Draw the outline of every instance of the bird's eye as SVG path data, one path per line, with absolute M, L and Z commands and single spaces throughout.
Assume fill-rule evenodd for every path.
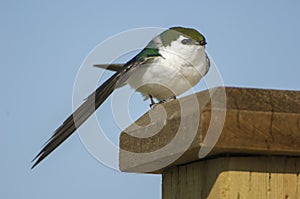
M 185 45 L 190 43 L 190 39 L 184 39 L 180 41 L 182 42 L 181 43 Z

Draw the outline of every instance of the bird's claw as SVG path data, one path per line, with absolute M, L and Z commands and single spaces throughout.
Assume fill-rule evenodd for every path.
M 150 106 L 151 109 L 154 109 L 156 106 L 166 102 L 166 100 L 161 100 L 163 101 L 159 101 L 158 103 L 152 102 L 154 103 L 151 102 L 149 106 Z
M 151 109 L 153 109 L 158 105 L 169 101 L 171 100 L 166 100 L 162 100 L 157 103 L 156 104 L 152 96 L 150 95 L 149 94 L 150 101 L 150 105 L 149 105 Z M 177 98 L 176 97 L 176 96 L 175 96 L 170 99 L 172 100 Z

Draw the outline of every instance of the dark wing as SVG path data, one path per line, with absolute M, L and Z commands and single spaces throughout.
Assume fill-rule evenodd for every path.
M 133 59 L 127 63 L 119 70 L 112 76 L 100 86 L 89 96 L 87 98 L 69 117 L 65 120 L 61 126 L 56 129 L 53 135 L 42 149 L 34 159 L 33 158 L 34 163 L 32 167 L 33 168 L 41 162 L 45 158 L 63 142 L 78 128 L 92 115 L 95 111 L 109 96 L 118 85 L 118 81 L 122 75 L 131 69 L 135 68 L 142 63 Z
M 60 127 L 56 129 L 53 135 L 42 149 L 34 159 L 33 158 L 34 163 L 32 167 L 33 168 L 41 162 L 45 158 L 63 142 L 92 115 L 95 111 L 109 96 L 113 92 L 116 87 L 123 85 L 130 76 L 135 69 L 149 60 L 158 56 L 162 56 L 158 53 L 158 49 L 146 47 L 136 56 L 128 62 L 122 67 L 112 76 L 107 80 L 100 86 L 89 96 L 87 98 L 63 123 Z

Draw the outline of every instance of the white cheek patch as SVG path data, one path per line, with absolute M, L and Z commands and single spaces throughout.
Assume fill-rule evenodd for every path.
M 169 59 L 176 59 L 178 62 L 184 64 L 182 65 L 186 65 L 182 62 L 185 62 L 193 65 L 194 63 L 192 62 L 193 58 L 192 56 L 198 54 L 198 53 L 203 54 L 204 54 L 205 49 L 203 46 L 197 45 L 186 45 L 181 42 L 184 39 L 190 39 L 181 35 L 180 35 L 178 39 L 174 41 L 171 42 L 170 45 L 167 46 L 162 48 L 162 49 L 160 52 L 164 58 Z

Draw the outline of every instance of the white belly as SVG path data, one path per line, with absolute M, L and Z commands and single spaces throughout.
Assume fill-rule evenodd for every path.
M 208 71 L 207 64 L 205 51 L 203 55 L 190 58 L 190 63 L 177 56 L 172 55 L 170 56 L 165 54 L 163 57 L 155 58 L 154 63 L 142 65 L 131 75 L 127 82 L 131 87 L 140 92 L 147 98 L 151 95 L 151 96 L 160 100 L 165 100 L 179 95 L 188 90 L 198 83 L 202 77 Z

